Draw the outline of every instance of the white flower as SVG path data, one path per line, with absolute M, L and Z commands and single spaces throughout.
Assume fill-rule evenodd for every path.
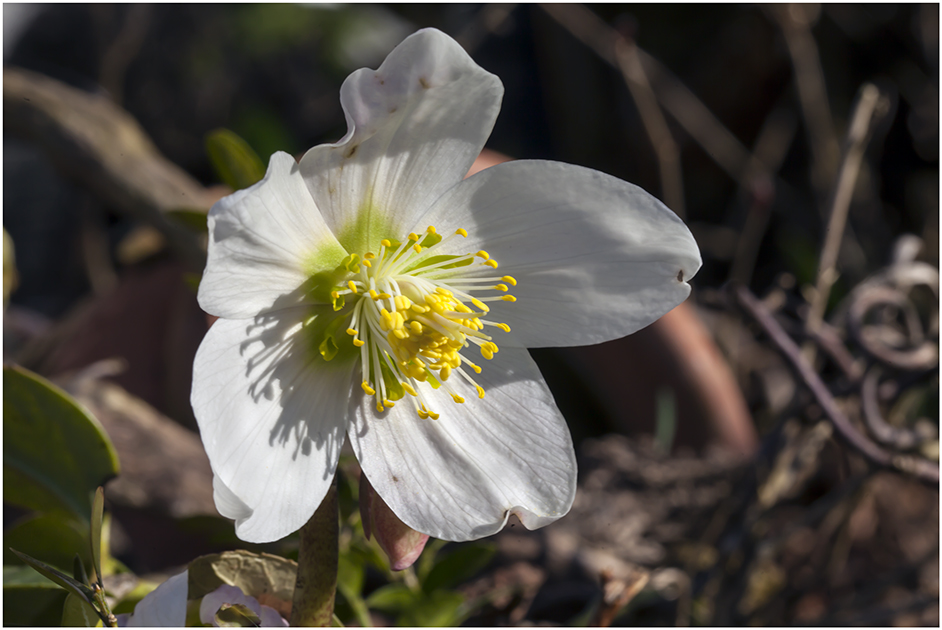
M 298 164 L 283 152 L 273 155 L 264 181 L 219 201 L 210 211 L 208 264 L 199 289 L 200 306 L 221 318 L 210 329 L 195 358 L 192 401 L 213 470 L 216 505 L 246 542 L 272 542 L 302 527 L 313 514 L 331 484 L 345 434 L 374 490 L 406 525 L 437 538 L 458 541 L 493 535 L 515 513 L 527 528 L 542 527 L 567 513 L 575 496 L 576 462 L 568 429 L 526 348 L 591 344 L 622 337 L 649 324 L 687 298 L 689 280 L 700 267 L 699 252 L 689 231 L 670 210 L 639 188 L 594 170 L 553 162 L 518 161 L 496 166 L 461 181 L 488 139 L 504 91 L 498 78 L 477 66 L 452 38 L 428 28 L 404 40 L 377 70 L 360 69 L 345 80 L 340 95 L 349 131 L 338 143 L 313 147 Z
M 119 615 L 119 625 L 130 627 L 184 627 L 186 619 L 188 587 L 188 570 L 168 579 L 142 599 L 136 606 L 132 615 Z M 260 617 L 261 627 L 288 627 L 287 623 L 275 609 L 262 605 L 253 597 L 244 594 L 238 586 L 222 585 L 203 597 L 200 603 L 200 619 L 203 624 L 218 626 L 215 620 L 216 612 L 225 605 L 242 604 Z

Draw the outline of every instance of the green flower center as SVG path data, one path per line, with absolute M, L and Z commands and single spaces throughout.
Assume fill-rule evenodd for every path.
M 334 309 L 349 312 L 349 318 L 344 314 L 327 327 L 339 332 L 342 322 L 347 322 L 346 333 L 360 353 L 363 391 L 375 398 L 377 411 L 382 412 L 407 394 L 419 417 L 437 419 L 439 414 L 430 409 L 419 383 L 428 383 L 433 389 L 444 388 L 456 403 L 465 402 L 450 379 L 456 374 L 483 398 L 484 390 L 468 372 L 480 373 L 482 369 L 463 354 L 472 345 L 476 345 L 485 359 L 490 360 L 500 350 L 485 330 L 488 325 L 509 333 L 509 325 L 485 320 L 489 308 L 485 302 L 499 300 L 513 303 L 516 299 L 506 291 L 517 282 L 512 276 L 493 277 L 497 264 L 485 251 L 460 256 L 436 254 L 436 248 L 457 236 L 467 237 L 464 228 L 443 239 L 432 225 L 422 235 L 410 234 L 403 243 L 383 239 L 378 254 L 366 251 L 361 258 L 355 254 L 347 257 L 335 273 L 330 294 Z M 333 335 L 329 334 L 320 345 L 320 354 L 329 361 L 338 350 Z M 472 295 L 484 291 L 497 291 L 498 295 L 479 297 Z M 488 274 L 480 275 L 481 267 L 486 267 Z

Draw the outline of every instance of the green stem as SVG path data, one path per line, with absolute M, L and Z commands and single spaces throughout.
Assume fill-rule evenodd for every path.
M 332 624 L 335 595 L 337 586 L 339 518 L 336 486 L 332 484 L 322 503 L 308 522 L 301 529 L 297 579 L 294 591 L 290 626 L 328 627 Z

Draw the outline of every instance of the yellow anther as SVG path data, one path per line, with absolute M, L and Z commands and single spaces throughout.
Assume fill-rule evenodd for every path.
M 358 335 L 358 331 L 352 328 L 348 328 L 347 330 L 346 328 L 346 333 L 351 336 L 355 336 Z
M 378 298 L 381 299 L 389 299 L 393 297 L 389 294 L 384 292 L 378 294 Z
M 459 235 L 463 237 L 467 237 L 468 234 L 466 230 L 462 228 L 458 228 L 460 229 L 456 230 L 455 234 Z
M 511 332 L 510 326 L 505 323 L 496 323 L 495 325 L 502 330 L 507 333 Z
M 382 401 L 385 406 L 389 408 L 393 408 L 395 404 L 395 403 L 386 399 Z
M 331 297 L 335 299 L 339 298 L 340 295 L 338 291 L 337 292 L 336 290 L 331 292 Z
M 364 258 L 361 262 L 362 262 L 362 264 L 368 268 L 371 268 L 372 265 L 368 259 Z
M 429 418 L 429 414 L 425 410 L 420 408 L 417 411 L 418 416 L 423 419 L 427 419 Z
M 367 381 L 362 381 L 361 386 L 366 394 L 371 396 L 376 394 L 375 390 L 371 387 Z
M 363 346 L 365 342 L 359 339 L 355 339 L 354 338 L 353 343 L 356 347 L 361 347 Z
M 439 373 L 440 379 L 443 381 L 447 381 L 450 375 L 451 370 L 451 366 L 446 364 L 446 365 L 442 366 Z
M 416 242 L 420 240 L 420 238 L 417 234 L 413 233 L 409 233 L 408 240 Z
M 500 291 L 507 292 L 509 289 L 507 285 L 503 284 L 498 284 L 493 287 L 493 288 Z
M 390 243 L 392 242 L 387 239 L 382 239 L 381 241 L 381 245 L 387 248 L 389 248 L 393 245 Z
M 512 286 L 516 286 L 518 284 L 517 283 L 516 279 L 511 276 L 507 275 L 509 276 L 504 276 L 500 279 L 504 282 Z
M 450 291 L 441 287 L 436 287 L 436 293 L 443 296 L 448 297 L 453 297 L 453 293 Z
M 417 254 L 421 253 L 423 248 L 417 243 L 415 243 L 412 248 Z
M 516 298 L 512 295 L 505 295 L 500 297 L 501 300 L 507 302 L 515 302 Z
M 430 225 L 426 230 L 428 234 L 436 234 L 436 229 L 435 227 Z
M 428 414 L 429 417 L 434 420 L 438 420 L 440 416 L 439 414 L 429 411 Z
M 368 293 L 369 295 L 374 301 L 380 299 L 378 294 L 375 289 L 370 289 Z
M 364 254 L 364 260 L 372 259 L 376 257 L 376 255 L 375 254 L 371 252 L 366 252 L 368 253 Z
M 349 282 L 348 280 L 348 286 L 351 291 L 355 294 L 359 293 L 358 292 L 357 287 L 354 281 L 350 280 Z
M 417 396 L 417 392 L 415 390 L 410 384 L 405 382 L 401 382 L 401 384 L 405 391 L 412 396 L 415 397 Z
M 477 394 L 478 392 L 478 398 L 483 399 L 485 395 L 485 393 L 484 389 L 480 386 L 476 386 Z
M 423 333 L 423 328 L 421 324 L 417 321 L 412 320 L 409 325 L 410 329 L 416 334 L 419 335 Z
M 486 260 L 481 264 L 488 266 L 492 268 L 496 268 L 498 267 L 498 263 L 494 260 L 492 259 L 488 259 L 490 260 Z
M 480 349 L 482 355 L 485 359 L 489 360 L 493 359 L 494 354 L 486 345 L 482 345 Z
M 383 412 L 384 410 L 383 406 L 382 405 L 379 401 L 377 401 L 376 406 L 377 412 Z
M 476 298 L 472 298 L 471 303 L 480 310 L 484 312 L 489 312 L 489 307 L 484 303 Z
M 486 261 L 490 258 L 489 254 L 485 251 L 483 250 L 479 250 L 475 255 L 476 257 L 480 257 Z
M 465 402 L 464 398 L 456 394 L 452 394 L 452 397 L 455 402 L 460 404 Z

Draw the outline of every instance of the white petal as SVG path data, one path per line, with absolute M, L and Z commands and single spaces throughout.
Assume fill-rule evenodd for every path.
M 576 489 L 576 463 L 569 431 L 536 367 L 526 350 L 509 348 L 501 350 L 474 379 L 487 391 L 483 400 L 453 372 L 449 381 L 467 401 L 457 405 L 443 389 L 423 388 L 434 411 L 440 414 L 439 420 L 420 419 L 407 399 L 400 400 L 393 409 L 378 416 L 370 400 L 364 401 L 348 434 L 362 468 L 376 491 L 403 522 L 418 531 L 440 539 L 459 541 L 475 539 L 499 532 L 512 512 L 530 529 L 541 527 L 565 515 L 571 506 Z
M 434 29 L 425 29 L 410 36 L 393 50 L 377 71 L 363 68 L 350 75 L 343 84 L 340 97 L 348 125 L 348 132 L 337 144 L 314 147 L 301 159 L 301 169 L 308 187 L 329 226 L 348 250 L 362 254 L 382 238 L 403 239 L 416 216 L 424 212 L 439 195 L 462 179 L 482 149 L 497 116 L 504 88 L 497 77 L 480 68 L 453 39 Z
M 333 269 L 346 254 L 327 227 L 305 185 L 296 162 L 289 154 L 279 152 L 272 155 L 265 178 L 253 186 L 223 198 L 214 205 L 208 216 L 209 237 L 207 266 L 199 286 L 198 301 L 204 310 L 214 315 L 233 319 L 250 317 L 265 311 L 296 304 L 302 296 L 292 295 L 316 270 Z
M 191 400 L 200 428 L 202 439 L 215 475 L 214 493 L 220 513 L 236 519 L 236 534 L 245 541 L 262 543 L 279 539 L 303 527 L 323 498 L 333 478 L 345 430 L 354 361 L 324 363 L 299 323 L 310 309 L 294 308 L 251 320 L 219 320 L 211 327 L 195 357 Z
M 128 619 L 127 626 L 132 627 L 181 627 L 185 625 L 188 588 L 188 571 L 171 577 L 142 599 L 136 606 L 133 613 Z
M 515 342 L 528 347 L 585 345 L 622 337 L 648 325 L 686 299 L 691 289 L 687 283 L 701 266 L 699 251 L 690 231 L 676 215 L 643 189 L 600 172 L 563 163 L 539 161 L 514 161 L 489 168 L 464 181 L 442 197 L 415 225 L 435 224 L 441 233 L 463 227 L 470 233 L 467 239 L 457 238 L 446 244 L 460 254 L 484 249 L 500 265 L 494 275 L 512 275 L 519 283 L 509 291 L 518 299 L 515 303 L 491 302 L 490 320 L 508 323 L 514 335 L 495 339 L 498 344 Z

